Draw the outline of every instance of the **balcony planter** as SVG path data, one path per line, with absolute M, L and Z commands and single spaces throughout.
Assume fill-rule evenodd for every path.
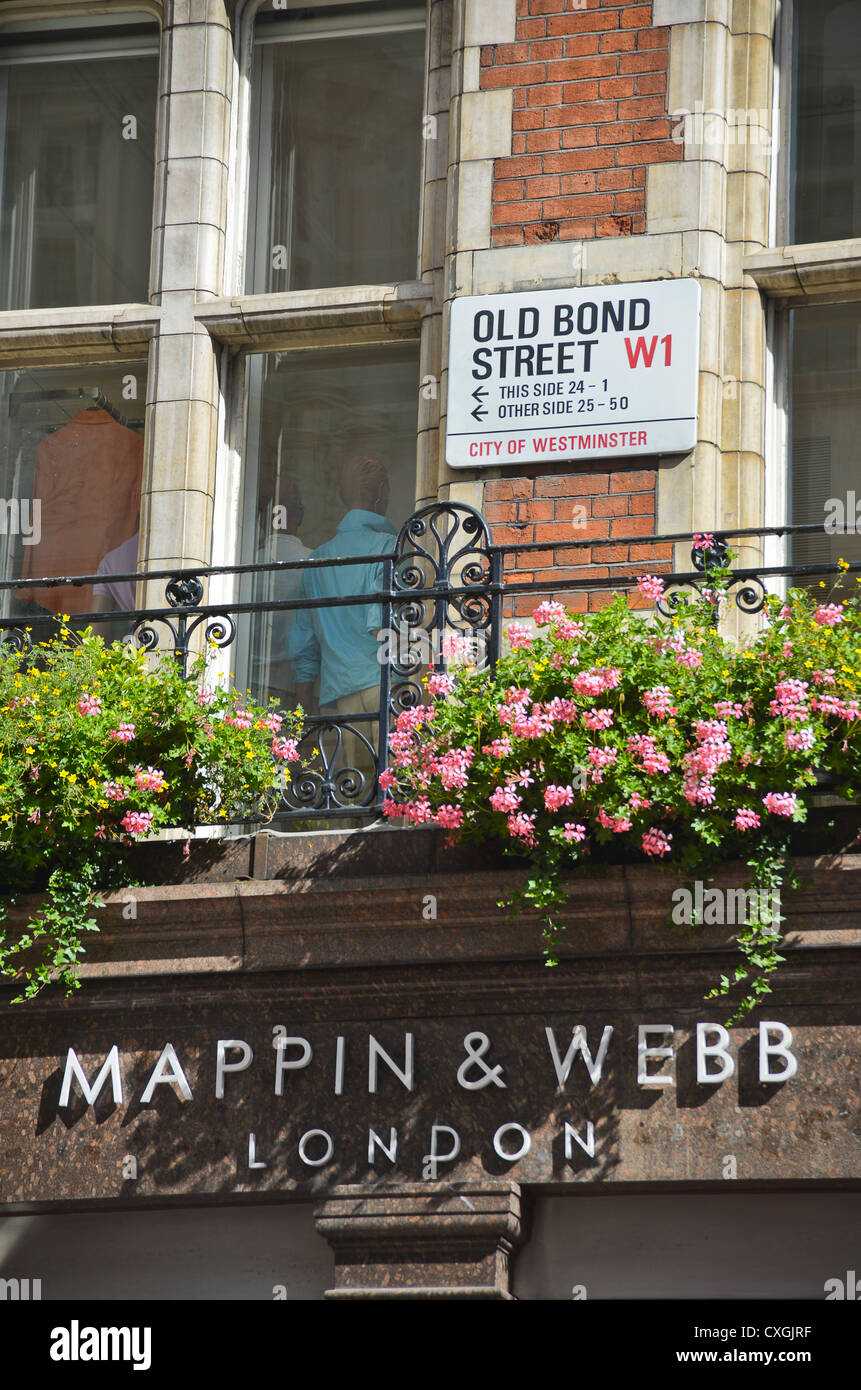
M 573 866 L 600 859 L 616 839 L 641 859 L 666 860 L 688 879 L 694 920 L 716 921 L 707 881 L 719 860 L 739 857 L 748 867 L 749 904 L 737 935 L 742 960 L 716 983 L 711 995 L 731 998 L 735 1021 L 770 991 L 770 977 L 780 962 L 780 893 L 793 885 L 790 828 L 807 820 L 824 775 L 851 801 L 861 770 L 860 713 L 856 677 L 861 621 L 857 599 L 819 604 L 804 590 L 792 590 L 787 601 L 766 599 L 767 623 L 751 645 L 741 650 L 721 638 L 716 628 L 720 607 L 730 583 L 729 556 L 715 555 L 710 537 L 700 537 L 707 583 L 691 602 L 666 601 L 661 580 L 646 575 L 638 583 L 642 595 L 658 605 L 658 622 L 635 618 L 622 595 L 600 612 L 576 619 L 555 602 L 542 603 L 533 615 L 541 635 L 513 623 L 507 630 L 510 649 L 492 673 L 462 668 L 428 678 L 428 702 L 400 714 L 392 741 L 392 767 L 382 781 L 390 795 L 385 812 L 416 824 L 435 823 L 458 837 L 492 842 L 529 863 L 525 880 L 507 902 L 533 908 L 543 921 L 547 964 L 559 960 L 567 875 Z
M 237 692 L 208 686 L 203 658 L 186 674 L 173 656 L 151 664 L 145 651 L 123 644 L 107 645 L 90 631 L 78 636 L 65 626 L 57 638 L 30 653 L 6 649 L 0 656 L 0 849 L 3 875 L 0 920 L 19 895 L 43 887 L 45 898 L 23 933 L 0 935 L 0 974 L 24 982 L 23 997 L 30 998 L 52 979 L 71 989 L 77 984 L 76 963 L 83 952 L 83 933 L 96 929 L 92 898 L 99 889 L 127 883 L 136 876 L 126 853 L 136 840 L 164 827 L 230 819 L 242 810 L 265 815 L 266 801 L 274 801 L 285 763 L 298 757 L 291 719 L 253 705 Z

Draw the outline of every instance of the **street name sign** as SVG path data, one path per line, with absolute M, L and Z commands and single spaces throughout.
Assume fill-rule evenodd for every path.
M 456 298 L 451 309 L 446 459 L 455 468 L 688 452 L 696 443 L 700 290 L 697 280 L 686 278 L 591 287 Z

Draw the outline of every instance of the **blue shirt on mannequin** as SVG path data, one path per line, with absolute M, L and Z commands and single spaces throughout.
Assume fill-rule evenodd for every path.
M 296 684 L 311 683 L 320 675 L 320 705 L 327 705 L 360 690 L 379 685 L 380 671 L 378 633 L 382 620 L 380 604 L 373 603 L 298 611 L 286 639 L 286 650 Z M 380 513 L 354 508 L 344 515 L 333 538 L 315 549 L 308 558 L 315 559 L 392 553 L 397 529 Z M 382 564 L 311 568 L 304 575 L 300 597 L 310 598 L 337 597 L 377 592 L 382 586 Z

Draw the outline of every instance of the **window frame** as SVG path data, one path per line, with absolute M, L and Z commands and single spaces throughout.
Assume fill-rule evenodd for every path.
M 834 303 L 861 302 L 861 237 L 796 244 L 793 239 L 797 112 L 795 80 L 799 58 L 797 0 L 777 0 L 773 46 L 772 135 L 773 154 L 769 193 L 769 246 L 742 258 L 742 268 L 762 292 L 766 323 L 765 526 L 791 525 L 793 353 L 792 310 Z M 791 538 L 786 536 L 765 537 L 764 564 L 780 566 L 791 564 Z M 775 586 L 784 593 L 789 581 L 776 579 Z
M 260 155 L 252 149 L 254 130 L 254 38 L 256 18 L 268 0 L 246 0 L 237 7 L 234 32 L 234 64 L 225 262 L 225 298 L 197 305 L 195 316 L 219 346 L 221 381 L 211 563 L 220 567 L 242 563 L 244 499 L 246 495 L 245 456 L 249 421 L 248 358 L 261 353 L 296 353 L 326 348 L 353 349 L 410 340 L 419 344 L 419 371 L 415 382 L 417 402 L 421 388 L 421 345 L 426 315 L 436 307 L 434 285 L 420 278 L 426 161 L 423 149 L 417 189 L 419 208 L 415 279 L 376 286 L 355 285 L 255 294 L 245 293 L 248 208 L 255 159 Z M 209 601 L 220 605 L 239 601 L 241 583 L 240 576 L 212 576 Z M 427 109 L 430 49 L 429 7 L 424 7 L 425 32 L 423 110 Z M 418 419 L 413 497 L 419 496 L 418 446 L 421 423 Z

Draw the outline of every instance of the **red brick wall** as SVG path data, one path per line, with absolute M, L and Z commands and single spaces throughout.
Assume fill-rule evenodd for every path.
M 626 538 L 654 535 L 657 471 L 647 466 L 615 471 L 586 472 L 582 465 L 560 476 L 544 464 L 527 469 L 523 473 L 486 482 L 484 513 L 491 527 L 495 544 L 521 546 L 547 541 L 546 548 L 505 555 L 505 585 L 523 581 L 545 582 L 589 578 L 589 591 L 558 591 L 553 595 L 574 611 L 594 611 L 609 602 L 614 592 L 599 585 L 602 578 L 650 573 L 668 573 L 672 567 L 672 545 L 630 541 Z M 529 615 L 544 595 L 532 594 L 513 595 L 505 600 L 506 615 Z M 625 542 L 606 546 L 571 545 L 575 541 L 615 539 Z M 582 524 L 574 525 L 575 508 Z M 651 604 L 641 600 L 636 606 L 647 607 Z
M 512 155 L 494 161 L 492 245 L 497 246 L 634 234 L 645 232 L 645 172 L 648 164 L 683 158 L 682 145 L 671 141 L 666 98 L 669 28 L 652 26 L 652 4 L 603 4 L 588 0 L 585 8 L 569 0 L 518 0 L 516 42 L 482 47 L 481 89 L 514 88 Z

